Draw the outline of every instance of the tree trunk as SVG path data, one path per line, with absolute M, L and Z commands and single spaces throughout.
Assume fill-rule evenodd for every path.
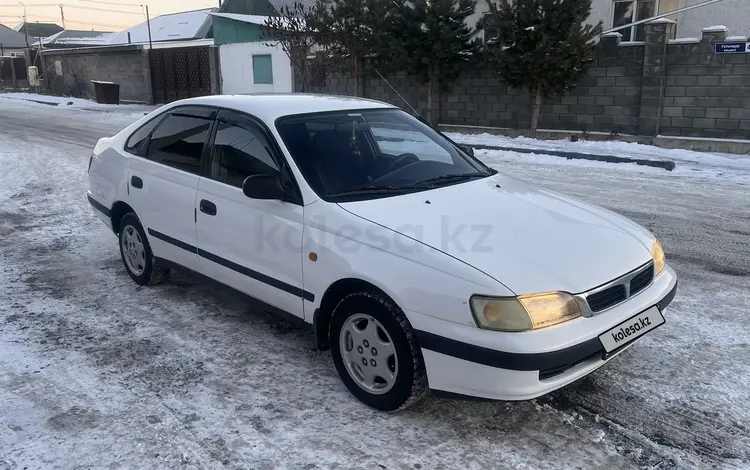
M 543 89 L 541 84 L 537 84 L 535 89 L 534 96 L 532 115 L 531 128 L 531 137 L 536 138 L 540 115 L 540 111 L 542 103 L 543 97 Z
M 359 57 L 357 53 L 353 54 L 354 86 L 354 95 L 358 97 L 359 95 L 360 82 L 359 63 Z
M 433 126 L 438 126 L 438 118 L 436 94 L 438 86 L 437 72 L 434 66 L 431 65 L 429 75 L 427 105 L 428 110 L 427 121 Z

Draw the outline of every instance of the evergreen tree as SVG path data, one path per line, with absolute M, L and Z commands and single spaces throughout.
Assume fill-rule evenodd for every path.
M 467 25 L 466 21 L 475 11 L 477 0 L 393 0 L 395 36 L 400 39 L 399 55 L 392 60 L 399 61 L 402 69 L 415 76 L 422 82 L 428 85 L 427 119 L 433 126 L 438 123 L 440 93 L 446 89 L 458 76 L 462 68 L 475 61 L 479 50 L 479 42 L 474 39 L 475 27 Z
M 496 67 L 499 74 L 508 84 L 516 88 L 524 88 L 531 92 L 533 105 L 531 127 L 532 135 L 536 135 L 543 98 L 562 93 L 574 87 L 585 72 L 584 65 L 592 59 L 592 40 L 601 32 L 601 23 L 595 26 L 586 23 L 591 11 L 591 0 L 487 0 L 490 9 L 479 25 L 487 31 L 492 31 L 497 37 L 489 38 L 487 50 L 489 60 Z
M 389 41 L 388 36 L 389 31 L 383 27 L 388 13 L 388 0 L 318 0 L 314 9 L 315 23 L 310 25 L 320 34 L 320 41 L 328 47 L 332 54 L 349 58 L 352 66 L 352 74 L 354 81 L 354 94 L 359 96 L 363 61 L 367 58 L 375 62 L 380 55 L 381 49 Z

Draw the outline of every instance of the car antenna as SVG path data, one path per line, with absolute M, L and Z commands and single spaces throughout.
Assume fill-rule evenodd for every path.
M 400 97 L 413 112 L 416 116 L 421 117 L 419 113 L 417 111 L 398 91 L 395 87 L 393 87 L 389 81 L 385 79 L 381 73 L 376 69 L 374 69 L 375 71 L 386 84 Z

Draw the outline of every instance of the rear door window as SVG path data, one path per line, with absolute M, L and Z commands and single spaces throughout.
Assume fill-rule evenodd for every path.
M 270 145 L 261 129 L 253 124 L 244 122 L 227 122 L 220 118 L 213 147 L 213 153 L 211 177 L 220 182 L 237 187 L 242 187 L 244 181 L 248 176 L 261 174 L 279 176 L 279 167 L 275 161 Z
M 191 173 L 200 174 L 201 170 L 201 159 L 213 119 L 197 115 L 182 113 L 173 113 L 168 116 L 155 130 L 149 142 L 145 157 L 149 160 Z

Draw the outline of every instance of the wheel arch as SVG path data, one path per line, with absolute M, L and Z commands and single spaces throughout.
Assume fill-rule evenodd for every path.
M 330 348 L 330 344 L 328 333 L 333 313 L 337 305 L 348 295 L 357 292 L 361 292 L 365 291 L 381 295 L 389 299 L 397 306 L 399 306 L 392 296 L 390 295 L 381 288 L 370 282 L 362 279 L 349 277 L 337 280 L 328 287 L 323 295 L 319 306 L 315 311 L 313 315 L 313 326 L 315 331 L 318 348 L 322 350 L 326 350 Z
M 125 215 L 131 212 L 135 212 L 132 207 L 123 201 L 118 201 L 113 204 L 111 211 L 111 221 L 112 229 L 115 234 L 119 234 L 119 226 L 120 222 Z

